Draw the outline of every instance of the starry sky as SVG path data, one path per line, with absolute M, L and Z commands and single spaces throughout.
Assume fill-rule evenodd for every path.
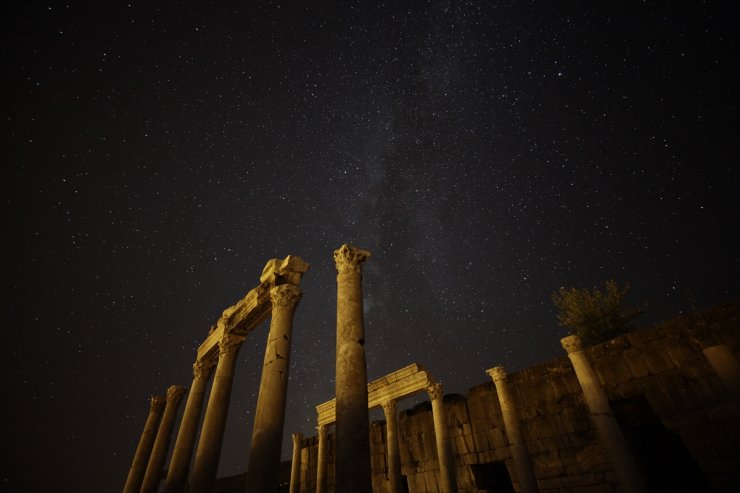
M 296 313 L 283 456 L 290 456 L 290 432 L 314 433 L 316 405 L 333 397 L 336 285 L 332 252 L 346 241 L 372 252 L 364 274 L 368 377 L 373 379 L 417 361 L 454 393 L 487 381 L 484 370 L 501 363 L 511 372 L 563 355 L 558 341 L 567 331 L 558 326 L 549 294 L 559 287 L 593 287 L 611 278 L 632 284 L 627 303 L 647 306 L 642 326 L 740 295 L 738 128 L 738 12 L 722 2 L 686 2 L 683 7 L 651 2 L 346 2 L 328 7 L 305 2 L 128 2 L 30 2 L 9 9 L 2 15 L 3 268 L 3 365 L 6 377 L 1 485 L 20 491 L 116 491 L 122 489 L 148 410 L 148 398 L 174 384 L 190 385 L 195 350 L 222 312 L 256 286 L 266 261 L 293 253 L 312 265 L 301 283 L 304 295 Z M 247 338 L 240 352 L 219 475 L 245 471 L 268 323 Z

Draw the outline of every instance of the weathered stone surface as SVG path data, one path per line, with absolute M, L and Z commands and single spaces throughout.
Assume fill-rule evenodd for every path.
M 601 345 L 592 353 L 604 361 L 622 361 L 618 370 L 604 368 L 598 379 L 603 384 L 608 402 L 640 400 L 653 414 L 664 433 L 679 440 L 717 492 L 734 492 L 740 489 L 740 410 L 702 353 L 702 347 L 694 345 L 684 333 L 690 325 L 666 325 L 629 334 L 609 344 Z M 523 435 L 533 462 L 539 490 L 544 493 L 604 492 L 621 493 L 613 465 L 594 427 L 578 381 L 567 357 L 561 358 L 509 375 L 513 393 L 524 403 L 518 413 Z M 521 489 L 504 431 L 503 416 L 494 384 L 490 381 L 470 388 L 466 399 L 446 399 L 447 423 L 459 492 L 479 492 L 471 468 L 498 462 L 505 466 L 516 489 Z M 399 437 L 401 468 L 410 492 L 440 491 L 440 478 L 431 405 L 427 401 L 399 414 Z M 655 423 L 639 412 L 627 412 L 619 425 L 640 433 Z M 712 342 L 734 340 L 740 324 L 722 327 L 718 335 L 711 321 L 701 328 Z M 387 491 L 387 480 L 376 463 L 384 454 L 373 452 L 374 484 Z M 386 448 L 381 435 L 374 447 Z M 316 490 L 300 487 L 303 493 Z
M 336 486 L 338 493 L 372 493 L 368 414 L 367 371 L 364 346 L 365 340 L 361 267 L 371 253 L 344 243 L 334 254 L 337 271 L 336 391 L 336 426 L 337 445 L 336 468 Z

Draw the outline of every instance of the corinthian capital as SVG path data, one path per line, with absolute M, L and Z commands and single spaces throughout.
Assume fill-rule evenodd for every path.
M 580 339 L 577 335 L 571 335 L 561 339 L 562 347 L 566 350 L 568 354 L 581 351 L 582 349 L 582 343 Z
M 153 396 L 151 397 L 150 406 L 150 412 L 154 412 L 158 411 L 162 409 L 166 403 L 165 398 L 161 396 Z
M 302 292 L 300 288 L 291 284 L 285 284 L 277 286 L 270 289 L 270 294 L 273 307 L 276 306 L 295 308 L 302 296 Z
M 507 375 L 503 366 L 498 366 L 485 371 L 491 377 L 494 382 L 499 381 L 505 379 Z
M 206 360 L 200 360 L 196 361 L 193 365 L 193 374 L 194 378 L 199 379 L 207 379 L 210 375 L 211 371 L 215 365 L 216 361 L 210 358 Z
M 392 417 L 397 411 L 397 401 L 393 399 L 389 399 L 391 400 L 386 401 L 381 404 L 385 415 L 388 420 L 391 415 Z
M 427 392 L 431 400 L 435 400 L 439 399 L 443 397 L 443 388 L 441 383 L 433 383 L 427 388 Z
M 222 337 L 222 338 L 219 342 L 219 358 L 229 355 L 233 355 L 237 352 L 244 340 L 244 337 L 227 334 Z
M 339 249 L 334 251 L 334 258 L 337 269 L 339 273 L 352 272 L 360 272 L 362 264 L 365 262 L 370 255 L 370 252 L 357 248 L 349 244 L 343 244 Z
M 173 385 L 167 389 L 167 401 L 169 402 L 178 403 L 184 394 L 186 390 L 185 386 Z

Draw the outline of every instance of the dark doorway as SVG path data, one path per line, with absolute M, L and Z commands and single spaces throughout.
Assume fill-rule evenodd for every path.
M 401 477 L 401 481 L 402 489 L 403 493 L 409 493 L 410 489 L 409 491 L 408 479 L 407 476 L 403 475 Z
M 490 463 L 470 465 L 475 481 L 475 485 L 478 490 L 484 490 L 488 493 L 515 493 L 509 474 L 504 462 L 490 462 Z
M 644 396 L 635 399 L 615 401 L 610 403 L 617 420 L 634 455 L 637 465 L 641 472 L 649 490 L 654 493 L 684 491 L 696 491 L 709 492 L 713 490 L 708 480 L 695 461 L 679 436 L 667 430 L 659 418 L 654 412 Z

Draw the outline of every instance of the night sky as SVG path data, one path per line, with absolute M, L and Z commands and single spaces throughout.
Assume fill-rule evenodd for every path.
M 95 7 L 53 2 L 14 7 L 2 14 L 3 278 L 5 392 L 0 489 L 10 491 L 120 491 L 149 410 L 148 398 L 174 384 L 190 385 L 196 349 L 223 311 L 256 286 L 266 261 L 293 253 L 312 265 L 301 282 L 304 296 L 296 312 L 283 456 L 289 457 L 291 431 L 314 435 L 316 405 L 333 397 L 336 283 L 332 252 L 346 241 L 373 252 L 364 269 L 368 377 L 373 379 L 417 361 L 455 393 L 489 380 L 483 370 L 501 363 L 512 372 L 564 354 L 550 293 L 559 287 L 593 287 L 611 278 L 632 284 L 627 304 L 649 307 L 639 321 L 644 326 L 701 307 L 736 299 L 740 293 L 740 203 L 737 12 L 714 2 L 694 2 L 681 9 L 651 3 L 595 2 L 519 2 L 497 2 L 346 2 L 330 8 L 269 2 L 260 6 L 218 2 L 99 2 Z M 245 341 L 240 353 L 219 475 L 245 471 L 268 322 Z M 406 409 L 423 397 L 402 402 Z

